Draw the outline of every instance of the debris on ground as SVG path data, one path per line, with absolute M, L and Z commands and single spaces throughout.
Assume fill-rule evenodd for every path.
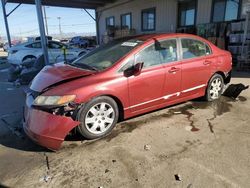
M 44 152 L 45 159 L 46 165 L 46 174 L 42 179 L 41 177 L 40 181 L 43 181 L 47 183 L 48 181 L 52 179 L 52 177 L 50 175 L 50 168 L 49 159 L 46 153 Z
M 47 170 L 49 171 L 50 170 L 49 161 L 48 157 L 46 153 L 44 153 L 44 154 L 46 161 Z
M 151 146 L 147 144 L 145 145 L 144 146 L 144 150 L 149 151 L 151 148 Z
M 176 174 L 174 176 L 176 181 L 181 181 L 181 179 L 180 175 Z
M 117 162 L 115 161 L 117 160 L 112 160 L 113 163 Z
M 192 127 L 190 126 L 186 126 L 185 129 L 187 131 L 191 131 Z
M 235 99 L 239 96 L 241 92 L 249 88 L 249 85 L 247 86 L 244 85 L 240 83 L 241 84 L 230 84 L 223 93 L 222 95 L 228 97 Z
M 187 131 L 196 132 L 200 130 L 200 129 L 193 126 L 186 126 L 185 129 Z
M 183 112 L 178 111 L 176 111 L 172 113 L 176 114 L 181 114 Z
M 106 168 L 105 173 L 107 173 L 111 170 L 107 169 Z
M 43 181 L 47 183 L 48 181 L 52 179 L 52 177 L 47 175 L 46 175 L 39 180 L 42 181 Z

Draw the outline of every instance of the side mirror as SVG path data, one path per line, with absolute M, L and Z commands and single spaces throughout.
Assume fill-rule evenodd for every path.
M 131 67 L 130 67 L 124 71 L 124 76 L 127 77 L 134 76 L 132 75 L 136 76 L 140 75 L 141 71 L 143 67 L 143 63 L 144 64 L 142 61 L 141 63 L 137 63 L 137 64 Z
M 143 64 L 145 63 L 141 62 L 139 63 L 137 63 L 134 67 L 134 76 L 136 76 L 140 75 L 141 71 L 143 67 Z

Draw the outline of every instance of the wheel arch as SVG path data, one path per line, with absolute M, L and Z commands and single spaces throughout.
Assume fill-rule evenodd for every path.
M 224 83 L 224 84 L 228 84 L 230 82 L 231 78 L 231 71 L 227 74 L 229 75 L 225 75 L 225 73 L 221 71 L 218 71 L 216 72 L 212 75 L 210 79 L 216 74 L 218 74 L 222 76 Z
M 75 119 L 77 112 L 81 109 L 79 108 L 84 107 L 84 104 L 89 102 L 96 98 L 101 97 L 109 97 L 115 101 L 118 107 L 119 114 L 118 121 L 119 122 L 123 120 L 124 120 L 124 106 L 120 99 L 114 95 L 110 94 L 98 94 L 100 95 L 96 95 L 88 98 L 88 100 L 83 100 L 86 102 L 81 102 L 79 103 L 80 105 L 78 109 L 76 110 L 76 114 L 74 114 L 73 118 Z
M 117 97 L 113 95 L 107 94 L 108 95 L 103 94 L 105 95 L 96 96 L 95 99 L 96 97 L 100 97 L 104 96 L 112 98 L 116 103 L 118 107 L 119 115 L 118 122 L 122 121 L 124 118 L 124 108 L 122 103 L 120 99 Z
M 22 62 L 23 62 L 25 58 L 29 57 L 33 57 L 38 58 L 34 55 L 26 55 L 22 58 Z

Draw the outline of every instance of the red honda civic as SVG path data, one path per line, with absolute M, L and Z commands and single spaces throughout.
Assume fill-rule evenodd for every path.
M 230 82 L 232 65 L 232 58 L 230 53 L 220 49 L 208 41 L 197 36 L 186 34 L 154 34 L 152 35 L 143 35 L 115 40 L 108 44 L 100 47 L 86 55 L 76 60 L 72 63 L 63 63 L 47 66 L 35 77 L 30 86 L 30 90 L 27 94 L 24 121 L 24 130 L 29 137 L 39 144 L 53 150 L 59 149 L 66 136 L 71 130 L 76 128 L 82 136 L 88 139 L 94 139 L 102 137 L 110 133 L 115 126 L 117 122 L 135 116 L 171 105 L 179 103 L 203 96 L 206 100 L 210 101 L 218 99 L 222 92 L 224 85 Z

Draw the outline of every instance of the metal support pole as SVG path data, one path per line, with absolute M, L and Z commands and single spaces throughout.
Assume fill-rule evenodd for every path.
M 44 5 L 43 7 L 44 19 L 45 23 L 46 33 L 47 37 L 49 34 L 48 29 L 48 25 L 46 12 L 46 8 Z
M 19 3 L 18 5 L 7 14 L 7 17 L 11 15 L 16 9 L 22 5 L 22 3 Z
M 88 9 L 83 9 L 95 22 L 96 20 L 97 19 L 93 17 L 87 10 Z
M 95 15 L 96 29 L 96 39 L 97 45 L 100 45 L 100 38 L 99 33 L 100 35 L 99 28 L 99 16 L 97 11 L 95 8 Z
M 39 27 L 41 42 L 42 49 L 43 51 L 45 64 L 48 65 L 49 63 L 48 52 L 48 48 L 46 47 L 48 47 L 47 43 L 48 45 L 47 39 L 45 33 L 45 29 L 43 20 L 43 16 L 42 9 L 41 0 L 35 0 L 37 16 Z
M 5 0 L 1 0 L 3 13 L 4 20 L 6 32 L 7 36 L 8 42 L 9 47 L 11 47 L 11 39 L 9 29 L 7 17 L 5 6 L 6 4 Z

